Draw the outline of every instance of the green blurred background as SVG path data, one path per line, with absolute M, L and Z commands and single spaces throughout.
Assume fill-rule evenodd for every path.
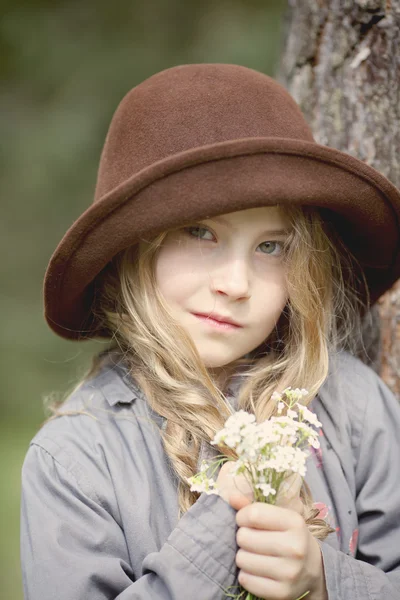
M 0 0 L 0 168 L 2 218 L 0 226 L 2 249 L 0 298 L 2 321 L 0 374 L 5 386 L 0 397 L 1 408 L 0 463 L 2 475 L 0 501 L 0 597 L 5 600 L 23 599 L 19 558 L 20 470 L 29 442 L 45 417 L 43 399 L 51 394 L 64 394 L 87 368 L 91 354 L 101 348 L 102 342 L 77 343 L 64 341 L 49 330 L 42 317 L 42 281 L 48 260 L 65 231 L 92 200 L 99 157 L 109 123 L 118 103 L 129 89 L 154 73 L 177 64 L 201 62 L 229 62 L 244 65 L 274 75 L 281 50 L 286 0 L 193 1 L 185 0 L 123 0 L 53 1 Z

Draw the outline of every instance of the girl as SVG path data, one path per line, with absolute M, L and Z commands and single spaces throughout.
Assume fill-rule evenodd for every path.
M 317 144 L 295 102 L 278 83 L 263 74 L 236 65 L 204 64 L 180 66 L 158 73 L 129 92 L 114 114 L 101 158 L 94 203 L 67 232 L 50 261 L 45 280 L 45 316 L 53 331 L 67 339 L 109 338 L 109 347 L 95 358 L 91 372 L 33 438 L 23 466 L 21 548 L 26 600 L 67 600 L 222 599 L 237 582 L 252 593 L 268 600 L 295 599 L 308 592 L 308 600 L 359 599 L 400 599 L 400 470 L 399 451 L 400 407 L 375 373 L 342 349 L 356 337 L 360 315 L 400 277 L 400 193 L 380 173 L 349 155 Z M 288 386 L 306 388 L 312 408 L 323 425 L 320 452 L 309 458 L 306 483 L 275 506 L 249 502 L 245 489 L 222 468 L 218 476 L 222 497 L 191 493 L 187 479 L 197 472 L 202 458 L 213 453 L 210 441 L 234 409 L 253 411 L 260 422 L 274 414 L 273 392 Z

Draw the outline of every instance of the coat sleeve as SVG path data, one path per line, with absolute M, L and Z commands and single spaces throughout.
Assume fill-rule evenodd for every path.
M 129 560 L 129 553 L 122 529 L 96 499 L 95 493 L 90 496 L 79 487 L 72 474 L 40 446 L 32 445 L 26 455 L 22 471 L 21 524 L 21 560 L 25 600 L 145 600 L 185 600 L 192 597 L 201 600 L 217 600 L 225 597 L 225 590 L 236 583 L 237 570 L 235 565 L 236 543 L 235 511 L 219 497 L 203 495 L 181 519 L 159 552 L 150 553 L 144 560 L 142 576 L 134 580 Z
M 362 400 L 366 403 L 362 415 L 353 415 L 352 419 L 360 421 L 353 441 L 356 485 L 356 504 L 358 519 L 358 548 L 355 558 L 335 550 L 326 543 L 321 543 L 329 600 L 400 600 L 400 423 L 400 406 L 390 391 L 378 377 L 373 374 L 369 388 Z

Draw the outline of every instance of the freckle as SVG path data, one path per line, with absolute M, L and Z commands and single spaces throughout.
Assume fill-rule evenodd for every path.
M 348 513 L 349 515 L 352 514 L 352 510 L 348 510 Z

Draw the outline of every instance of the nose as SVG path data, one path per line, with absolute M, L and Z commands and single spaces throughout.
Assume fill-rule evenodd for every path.
M 250 294 L 250 270 L 249 266 L 243 258 L 235 258 L 228 261 L 224 261 L 223 264 L 217 266 L 214 271 L 210 274 L 212 291 L 218 294 L 228 296 L 234 299 L 248 298 Z

